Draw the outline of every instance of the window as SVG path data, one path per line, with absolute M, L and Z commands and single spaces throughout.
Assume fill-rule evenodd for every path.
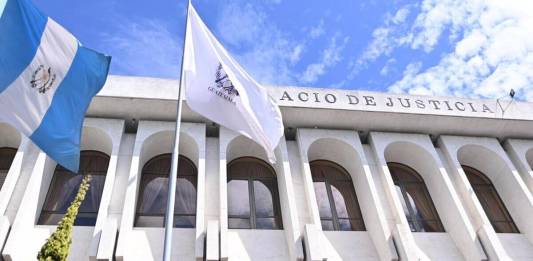
M 423 180 L 416 171 L 409 167 L 398 163 L 387 163 L 394 182 L 396 190 L 402 204 L 404 212 L 412 232 L 444 232 L 443 226 Z
M 85 198 L 80 207 L 79 212 L 75 221 L 75 225 L 80 226 L 94 226 L 96 221 L 104 184 L 109 162 L 109 158 L 106 154 L 96 151 L 82 151 L 80 158 L 80 167 L 79 174 L 73 173 L 59 165 L 57 165 L 38 223 L 41 225 L 57 225 L 76 195 L 80 184 L 84 175 L 92 175 L 90 186 Z
M 462 167 L 474 191 L 493 227 L 497 233 L 519 233 L 518 229 L 512 219 L 491 181 L 481 172 L 471 167 L 463 166 Z
M 0 189 L 1 189 L 6 178 L 12 162 L 14 158 L 17 151 L 17 149 L 6 147 L 2 147 L 4 148 L 0 148 Z
M 167 204 L 168 194 L 168 182 L 171 165 L 171 154 L 163 154 L 153 158 L 146 163 L 142 171 L 141 181 L 136 215 L 135 226 L 140 227 L 163 227 Z M 177 188 L 176 188 L 174 214 L 174 227 L 185 228 L 194 228 L 196 220 L 197 174 L 197 169 L 193 162 L 185 157 L 180 155 L 178 159 Z
M 255 229 L 282 229 L 282 223 L 277 186 L 277 182 L 274 170 L 265 162 L 255 158 L 246 157 L 233 160 L 228 166 L 228 224 L 229 228 Z
M 347 171 L 340 166 L 332 162 L 322 160 L 318 160 L 310 163 L 314 189 L 317 201 L 323 230 L 332 231 L 330 230 L 345 231 L 362 231 L 366 230 L 351 178 Z

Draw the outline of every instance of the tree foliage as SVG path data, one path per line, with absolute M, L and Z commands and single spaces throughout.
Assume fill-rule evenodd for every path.
M 72 231 L 79 208 L 85 197 L 90 185 L 91 175 L 85 175 L 81 183 L 76 196 L 67 210 L 66 214 L 60 221 L 55 231 L 47 240 L 39 252 L 37 258 L 40 261 L 66 261 L 68 256 L 69 250 L 72 240 Z

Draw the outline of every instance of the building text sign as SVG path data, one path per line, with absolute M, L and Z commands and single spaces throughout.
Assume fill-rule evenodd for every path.
M 352 91 L 333 89 L 319 89 L 287 87 L 270 87 L 269 92 L 273 98 L 277 101 L 280 106 L 295 107 L 326 108 L 332 109 L 406 113 L 464 116 L 477 117 L 486 117 L 493 118 L 502 116 L 502 106 L 495 100 L 478 100 L 448 97 L 419 96 L 359 91 Z M 517 114 L 516 108 L 510 105 L 510 110 L 504 113 Z

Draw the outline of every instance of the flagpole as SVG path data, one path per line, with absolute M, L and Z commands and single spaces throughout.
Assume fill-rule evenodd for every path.
M 187 6 L 187 11 L 183 41 L 183 53 L 181 61 L 181 71 L 178 89 L 178 95 L 177 112 L 175 130 L 175 136 L 172 154 L 171 170 L 170 171 L 168 185 L 168 189 L 167 210 L 165 216 L 165 231 L 164 240 L 163 261 L 170 261 L 171 259 L 172 241 L 174 213 L 175 199 L 177 180 L 179 153 L 179 143 L 181 120 L 182 102 L 182 87 L 185 81 L 184 67 L 183 65 L 185 52 L 185 47 L 187 27 L 188 17 L 188 13 L 190 2 L 189 0 Z

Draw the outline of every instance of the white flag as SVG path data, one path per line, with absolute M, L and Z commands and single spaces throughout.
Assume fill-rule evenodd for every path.
M 207 118 L 227 128 L 235 131 L 253 140 L 264 147 L 271 162 L 275 162 L 274 150 L 283 134 L 283 126 L 281 114 L 279 108 L 275 102 L 268 94 L 265 88 L 261 86 L 249 75 L 240 66 L 228 53 L 209 30 L 198 15 L 194 8 L 189 4 L 184 53 L 184 62 L 183 67 L 186 101 L 190 108 Z

